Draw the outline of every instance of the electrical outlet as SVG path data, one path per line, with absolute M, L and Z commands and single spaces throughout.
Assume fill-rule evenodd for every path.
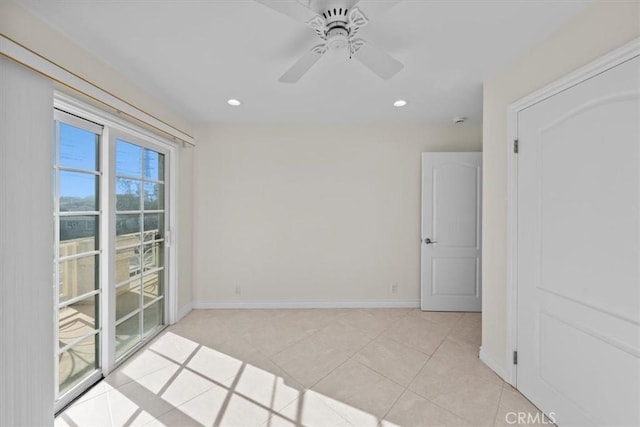
M 241 289 L 240 285 L 235 285 L 235 293 L 236 295 L 240 295 L 241 293 Z
M 397 283 L 393 283 L 391 287 L 391 292 L 394 294 L 398 293 L 398 285 Z

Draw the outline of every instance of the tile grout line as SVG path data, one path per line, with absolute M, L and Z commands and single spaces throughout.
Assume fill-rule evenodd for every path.
M 462 416 L 457 414 L 446 408 L 442 406 L 438 403 L 418 392 L 417 391 L 409 390 L 409 391 L 414 393 L 432 404 L 445 411 L 466 422 L 467 423 L 472 423 Z M 501 391 L 501 396 L 502 394 L 502 389 Z M 498 405 L 499 407 L 499 403 L 498 401 Z M 497 412 L 496 415 L 497 417 Z
M 360 364 L 371 370 L 396 384 L 406 389 L 408 385 L 406 386 L 389 377 L 384 373 L 379 371 L 375 368 L 367 365 L 359 361 L 354 359 L 360 352 L 370 345 L 374 341 L 372 341 L 355 354 L 349 359 L 356 363 Z M 411 384 L 415 378 L 422 369 L 431 358 L 431 356 L 403 344 L 396 341 L 400 345 L 406 347 L 411 350 L 420 353 L 426 357 L 427 359 L 414 376 L 409 382 L 408 384 Z
M 261 353 L 265 354 L 266 358 L 267 358 L 273 362 L 274 361 L 270 359 L 276 356 L 289 349 L 295 345 L 308 338 L 310 338 L 323 330 L 324 328 L 312 332 L 295 341 L 286 347 L 279 351 L 271 355 L 267 355 L 260 350 L 259 349 L 257 350 L 262 352 Z M 251 346 L 251 343 L 247 343 L 250 344 Z
M 413 383 L 422 370 L 424 370 L 428 364 L 432 359 L 430 358 L 414 378 L 410 384 L 407 388 L 407 391 L 416 394 L 416 395 L 442 410 L 462 420 L 466 423 L 470 423 L 466 419 L 461 416 L 442 406 L 428 397 L 423 395 L 417 391 L 411 390 L 409 388 Z
M 386 331 L 386 328 L 376 335 L 372 336 L 366 343 L 355 351 L 341 363 L 327 373 L 307 388 L 307 387 L 303 385 L 306 390 L 310 390 L 320 382 L 346 363 L 352 360 L 354 356 L 360 352 L 363 349 L 369 345 Z M 270 361 L 281 369 L 286 372 L 294 378 L 296 378 L 283 367 L 270 358 Z M 403 318 L 408 316 L 412 312 L 407 310 L 407 313 L 397 318 L 394 324 L 398 322 Z M 316 332 L 318 333 L 327 328 L 330 324 L 322 329 Z M 353 327 L 357 329 L 362 329 L 354 326 Z
M 264 409 L 269 410 L 269 408 L 240 392 L 232 390 L 239 379 L 238 375 L 242 373 L 240 372 L 236 373 L 235 378 L 232 384 L 228 386 L 217 380 L 211 378 L 199 372 L 194 370 L 185 364 L 183 370 L 198 376 L 205 380 L 213 383 L 213 386 L 177 406 L 172 406 L 174 407 L 158 416 L 160 417 L 174 410 L 178 409 L 190 401 L 199 397 L 203 394 L 208 392 L 215 387 L 219 387 L 224 389 L 228 392 L 231 391 L 232 395 L 235 395 L 255 405 L 264 407 Z M 188 358 L 184 363 L 188 363 L 192 359 L 199 348 L 204 347 L 201 343 L 194 351 L 193 355 Z M 259 367 L 249 362 L 244 362 L 241 371 L 244 372 L 245 366 L 251 366 L 260 369 Z M 294 401 L 296 399 L 292 399 L 287 405 Z M 225 379 L 225 381 L 231 377 Z
M 410 315 L 411 311 L 408 311 L 404 316 L 400 316 L 390 325 L 371 338 L 369 341 L 356 351 L 342 363 L 330 372 L 315 383 L 310 387 L 313 387 L 323 380 L 332 373 L 336 370 L 350 361 L 357 363 L 362 366 L 372 371 L 386 379 L 396 384 L 405 389 L 398 396 L 393 403 L 382 417 L 378 421 L 377 425 L 381 425 L 380 424 L 384 418 L 397 402 L 406 390 L 406 387 L 400 384 L 384 375 L 354 359 L 357 354 L 376 340 L 385 333 L 387 329 L 393 325 L 400 322 L 404 318 Z
M 414 376 L 412 380 L 406 385 L 408 386 L 403 386 L 404 390 L 400 393 L 389 408 L 385 413 L 379 420 L 378 422 L 378 426 L 381 426 L 382 423 L 404 394 L 409 390 L 410 392 L 409 387 L 413 382 L 417 376 L 422 370 L 426 365 L 430 359 L 430 356 L 429 358 Z
M 187 366 L 187 365 L 195 356 L 202 347 L 204 347 L 200 342 L 196 347 L 191 353 L 185 360 L 184 362 L 180 363 L 178 369 L 171 377 L 167 382 L 158 392 L 154 394 L 160 398 L 163 391 L 166 391 L 176 378 L 185 370 L 190 371 Z M 177 409 L 181 406 L 190 401 L 211 390 L 214 386 L 211 387 L 179 405 L 175 406 L 173 404 L 169 404 L 172 408 L 156 416 L 153 416 L 154 419 L 142 425 L 147 425 L 155 421 L 159 421 L 159 418 Z M 159 355 L 155 350 L 150 349 L 150 350 Z M 166 359 L 171 360 L 170 357 Z M 175 361 L 172 362 L 176 363 Z
M 112 389 L 103 391 L 88 399 L 76 401 L 62 413 L 58 415 L 58 417 L 62 416 L 67 410 L 84 405 L 84 404 L 104 395 L 106 398 L 110 416 L 113 419 L 109 397 L 108 395 L 115 391 L 119 391 L 123 387 L 128 386 L 137 381 L 148 376 L 156 373 L 170 366 L 168 365 L 157 369 L 155 369 L 139 377 L 135 378 L 128 377 L 130 380 L 124 383 L 114 386 L 107 382 L 108 377 L 102 378 L 94 387 L 103 382 Z M 177 363 L 169 358 L 162 356 L 173 363 Z M 126 366 L 122 366 L 115 369 L 118 371 Z M 142 348 L 141 351 L 146 351 L 151 349 Z M 115 371 L 110 374 L 111 375 L 117 371 Z
M 500 410 L 500 407 L 502 403 L 502 399 L 504 392 L 504 384 L 502 388 L 501 386 L 500 395 L 500 396 L 498 400 L 498 404 L 496 408 L 496 410 L 493 421 L 493 426 L 495 426 L 497 422 L 497 416 Z
M 379 337 L 386 330 L 384 330 L 379 333 L 371 338 L 365 344 L 359 348 L 345 360 L 315 382 L 311 385 L 308 388 L 301 383 L 305 389 L 310 390 L 329 375 L 349 361 L 353 359 L 353 357 Z M 296 378 L 290 373 L 283 367 L 270 358 L 269 359 L 270 361 L 294 378 Z M 316 331 L 316 333 L 320 333 L 330 325 L 329 323 L 326 327 L 320 330 Z M 408 316 L 410 312 L 406 312 L 408 313 L 403 316 Z M 351 326 L 357 329 L 362 329 L 357 327 Z M 280 352 L 274 355 L 275 356 L 283 352 Z M 398 318 L 396 322 L 400 320 Z
M 433 356 L 442 344 L 449 336 L 452 331 L 453 331 L 455 326 L 461 321 L 463 317 L 461 317 L 455 322 L 454 326 L 449 327 L 448 326 L 449 330 L 445 336 L 433 352 L 429 354 L 420 349 L 402 342 L 395 338 L 388 336 L 387 337 L 392 340 L 398 343 L 406 346 L 411 349 L 419 352 L 424 354 L 430 358 Z M 427 319 L 422 319 L 434 324 L 441 325 L 440 323 L 432 321 Z M 410 311 L 409 314 L 405 316 L 408 317 L 412 314 Z M 383 335 L 386 330 L 379 334 Z M 400 319 L 399 318 L 398 323 Z
M 285 348 L 271 355 L 268 355 L 267 358 L 274 363 L 275 363 L 272 359 L 272 357 L 278 356 L 280 354 L 289 349 L 295 345 L 308 338 L 310 338 L 318 334 L 324 330 L 331 323 L 332 323 L 336 320 L 332 320 L 331 322 L 324 327 L 316 330 L 308 334 L 296 341 L 291 344 Z M 279 368 L 283 369 L 282 367 Z
M 425 368 L 434 355 L 449 335 L 449 333 L 453 330 L 453 327 L 430 356 L 423 352 L 420 353 L 427 355 L 428 359 L 425 362 L 422 366 L 416 373 L 411 380 L 407 385 L 394 402 L 379 421 L 378 425 L 380 426 L 385 419 L 401 398 L 404 395 L 408 392 L 415 393 L 409 388 L 414 382 L 418 376 Z M 454 415 L 456 415 L 449 411 L 444 408 L 440 408 Z M 462 317 L 455 323 L 457 324 L 462 318 Z M 425 398 L 427 401 L 431 402 L 430 400 Z M 417 392 L 416 394 L 420 396 Z
M 387 330 L 385 329 L 373 336 L 370 340 L 357 350 L 351 355 L 342 363 L 332 370 L 311 386 L 312 387 L 316 385 L 340 367 L 350 361 L 353 361 L 362 365 L 370 369 L 372 369 L 353 359 L 358 353 L 368 346 L 382 335 Z M 403 317 L 403 316 L 399 316 L 393 324 L 398 323 Z M 411 313 L 409 310 L 404 316 L 406 317 Z M 384 377 L 397 384 L 396 382 L 390 379 L 383 375 Z M 372 370 L 377 373 L 373 368 Z M 360 328 L 355 327 L 359 330 Z
M 105 396 L 106 398 L 108 411 L 109 417 L 109 423 L 112 427 L 116 427 L 114 424 L 112 408 L 111 402 L 107 393 Z
M 447 334 L 440 344 L 432 354 L 427 361 L 414 377 L 407 387 L 404 393 L 409 392 L 413 393 L 420 397 L 424 399 L 435 406 L 462 420 L 467 423 L 469 422 L 464 418 L 456 414 L 450 410 L 442 406 L 436 402 L 420 393 L 418 391 L 410 390 L 411 385 L 415 382 L 416 379 L 420 374 L 434 358 L 434 356 L 442 344 L 449 338 L 449 334 Z M 498 408 L 500 401 L 502 395 L 503 387 L 501 387 L 501 393 L 500 398 L 498 404 Z M 390 411 L 390 409 L 385 416 L 386 417 Z M 496 411 L 496 415 L 493 417 L 497 416 L 497 408 Z M 461 317 L 458 322 L 462 319 Z M 450 333 L 453 329 L 452 327 Z M 495 419 L 494 422 L 495 425 Z
M 356 354 L 375 340 L 375 336 L 374 338 L 372 338 L 366 343 L 352 354 L 348 356 L 345 360 L 325 375 L 323 376 L 312 385 L 308 388 L 310 389 L 314 387 L 327 377 L 330 375 L 339 368 L 341 367 L 352 359 L 355 355 Z

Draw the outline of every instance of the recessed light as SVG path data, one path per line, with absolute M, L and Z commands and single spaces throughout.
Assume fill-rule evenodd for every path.
M 241 102 L 239 100 L 235 99 L 229 99 L 227 102 L 228 105 L 233 106 L 240 106 L 241 104 Z
M 400 99 L 401 100 L 397 100 L 392 104 L 396 107 L 402 107 L 407 105 L 407 101 Z

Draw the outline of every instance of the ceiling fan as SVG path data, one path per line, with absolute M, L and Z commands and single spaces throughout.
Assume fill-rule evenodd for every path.
M 354 57 L 384 80 L 392 77 L 405 66 L 382 50 L 362 39 L 356 37 L 359 30 L 369 23 L 369 19 L 356 5 L 360 0 L 254 0 L 259 3 L 304 23 L 314 30 L 321 42 L 315 46 L 298 60 L 292 67 L 279 78 L 280 83 L 295 83 L 329 50 L 347 50 L 350 58 Z M 402 0 L 385 0 L 387 8 Z

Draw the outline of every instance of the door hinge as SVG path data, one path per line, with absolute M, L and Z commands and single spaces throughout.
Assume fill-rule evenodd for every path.
M 513 152 L 517 154 L 519 151 L 519 140 L 515 138 L 513 148 Z
M 516 365 L 518 364 L 518 353 L 517 351 L 513 351 L 513 364 Z

